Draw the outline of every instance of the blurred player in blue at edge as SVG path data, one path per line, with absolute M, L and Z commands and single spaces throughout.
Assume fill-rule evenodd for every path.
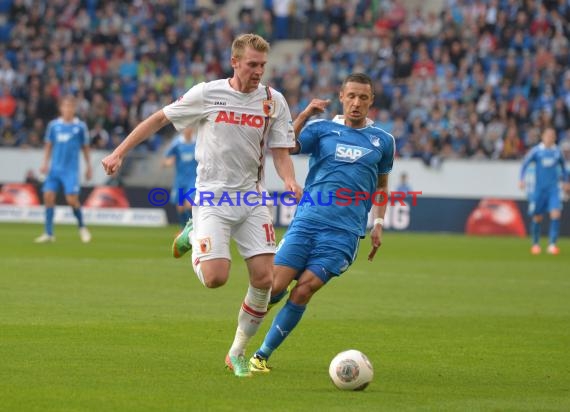
M 290 284 L 297 279 L 284 306 L 277 314 L 261 346 L 250 360 L 250 369 L 255 372 L 269 372 L 267 360 L 293 330 L 301 319 L 312 296 L 329 281 L 345 272 L 356 258 L 360 239 L 365 236 L 369 212 L 372 207 L 374 224 L 370 234 L 372 246 L 368 259 L 372 260 L 382 241 L 382 228 L 386 206 L 379 206 L 381 199 L 374 206 L 370 198 L 346 205 L 348 200 L 334 197 L 337 189 L 366 192 L 371 195 L 377 191 L 388 192 L 388 175 L 393 165 L 395 143 L 392 135 L 375 126 L 367 116 L 374 99 L 373 83 L 366 74 L 357 73 L 346 76 L 338 96 L 343 107 L 343 115 L 336 116 L 333 120 L 316 119 L 305 124 L 311 116 L 323 112 L 329 101 L 314 98 L 294 122 L 295 133 L 298 139 L 296 147 L 290 152 L 310 154 L 309 170 L 304 191 L 311 199 L 315 199 L 315 204 L 301 200 L 292 222 L 278 248 L 275 258 L 274 278 L 270 303 L 275 304 L 285 297 Z M 336 205 L 337 201 L 347 206 Z
M 187 193 L 195 189 L 196 174 L 197 162 L 195 158 L 195 147 L 194 130 L 191 128 L 186 128 L 182 133 L 175 137 L 165 153 L 163 165 L 168 167 L 175 166 L 175 171 L 174 182 L 170 197 L 171 201 L 175 204 L 180 227 L 184 228 L 187 222 L 191 217 L 191 203 L 185 199 L 182 203 L 179 195 Z
M 529 196 L 529 214 L 531 218 L 531 228 L 532 242 L 531 253 L 536 255 L 541 253 L 541 248 L 539 243 L 543 216 L 547 211 L 550 215 L 549 245 L 547 250 L 549 254 L 557 255 L 560 251 L 556 244 L 559 233 L 562 204 L 559 182 L 562 176 L 564 190 L 569 191 L 568 174 L 563 155 L 556 143 L 556 133 L 554 129 L 548 128 L 543 131 L 540 143 L 531 149 L 525 157 L 521 168 L 519 185 L 521 189 L 525 189 L 525 174 L 530 164 L 535 163 L 535 188 Z
M 412 188 L 410 184 L 409 185 L 408 177 L 407 173 L 403 172 L 402 172 L 400 176 L 400 181 L 395 190 L 398 192 L 401 192 L 407 194 L 407 193 L 412 191 Z
M 34 241 L 38 243 L 55 242 L 53 225 L 54 219 L 54 212 L 57 191 L 62 187 L 64 191 L 67 204 L 71 206 L 79 227 L 79 235 L 82 242 L 89 243 L 92 236 L 84 224 L 79 195 L 79 155 L 82 150 L 86 166 L 86 179 L 90 180 L 92 176 L 92 170 L 90 161 L 89 136 L 87 125 L 75 116 L 76 110 L 76 101 L 74 96 L 66 95 L 61 99 L 59 108 L 61 116 L 48 124 L 44 138 L 45 142 L 44 159 L 40 170 L 41 174 L 47 174 L 43 187 L 43 197 L 45 208 L 45 232 Z

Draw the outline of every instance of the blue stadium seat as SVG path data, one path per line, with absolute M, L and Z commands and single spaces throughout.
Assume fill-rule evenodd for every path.
M 10 38 L 10 33 L 13 26 L 14 25 L 10 23 L 6 23 L 2 25 L 0 25 L 0 42 L 7 42 Z
M 0 0 L 0 13 L 8 13 L 12 4 L 12 0 Z

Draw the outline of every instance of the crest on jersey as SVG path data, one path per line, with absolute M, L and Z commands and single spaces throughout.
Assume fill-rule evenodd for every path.
M 263 111 L 266 116 L 269 117 L 273 116 L 275 112 L 275 101 L 272 99 L 266 99 L 264 100 L 263 101 Z
M 380 145 L 380 140 L 379 138 L 375 136 L 371 136 L 371 141 L 372 145 L 376 146 L 374 147 L 379 147 Z

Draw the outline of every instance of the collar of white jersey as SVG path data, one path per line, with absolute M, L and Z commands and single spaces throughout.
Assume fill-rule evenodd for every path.
M 345 119 L 344 115 L 337 115 L 331 120 L 334 122 L 340 124 L 345 124 L 344 119 Z M 365 127 L 367 127 L 374 124 L 374 123 L 371 119 L 367 118 L 366 119 L 366 123 Z

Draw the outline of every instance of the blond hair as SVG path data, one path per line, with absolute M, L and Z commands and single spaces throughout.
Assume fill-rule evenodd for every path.
M 264 53 L 268 53 L 270 49 L 270 44 L 262 37 L 256 34 L 243 34 L 234 39 L 232 46 L 232 57 L 238 58 L 242 57 L 246 48 L 249 47 L 257 51 Z

